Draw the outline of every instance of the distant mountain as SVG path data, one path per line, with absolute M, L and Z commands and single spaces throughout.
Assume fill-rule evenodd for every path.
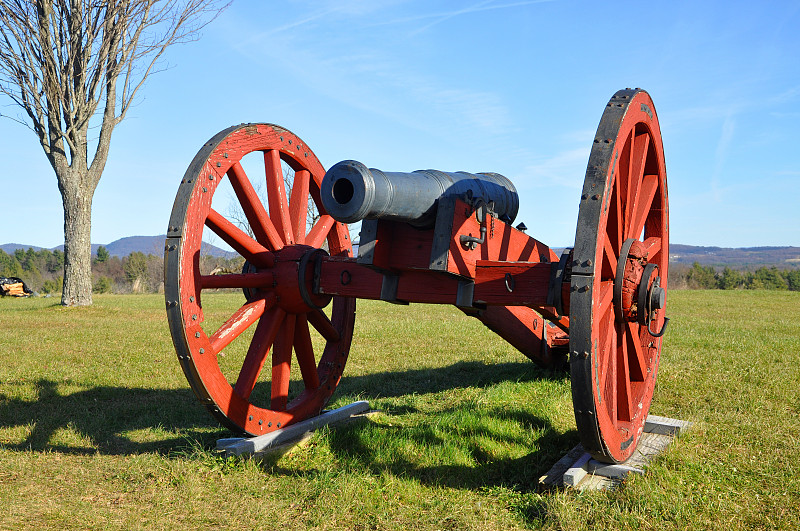
M 104 246 L 112 256 L 124 257 L 134 252 L 141 252 L 145 254 L 152 254 L 156 255 L 163 254 L 166 235 L 161 235 L 157 236 L 134 236 L 121 238 L 108 244 L 92 244 L 92 255 L 96 254 L 98 246 Z M 208 243 L 204 242 L 202 249 L 203 254 L 207 254 L 212 256 L 226 258 L 234 256 L 236 254 L 226 251 Z M 15 250 L 19 249 L 26 250 L 31 247 L 36 251 L 43 249 L 42 247 L 12 243 L 0 245 L 0 249 L 9 254 L 13 254 Z M 48 249 L 52 251 L 57 249 L 63 251 L 65 246 L 61 245 Z
M 670 244 L 670 262 L 690 265 L 696 261 L 704 266 L 742 268 L 768 266 L 776 266 L 780 268 L 800 267 L 800 247 L 767 247 L 733 248 L 694 246 L 678 244 Z M 166 235 L 157 236 L 134 236 L 122 238 L 104 245 L 111 255 L 123 257 L 137 251 L 147 254 L 162 254 Z M 202 250 L 204 254 L 225 258 L 234 256 L 235 253 L 226 251 L 205 242 Z M 0 249 L 11 255 L 16 249 L 27 250 L 29 247 L 39 251 L 42 247 L 12 243 L 0 245 Z M 99 244 L 92 244 L 92 251 L 95 255 Z M 63 245 L 51 249 L 63 250 Z
M 670 263 L 682 263 L 690 265 L 695 262 L 705 266 L 743 268 L 750 266 L 760 267 L 765 266 L 775 266 L 780 268 L 795 267 L 800 267 L 800 247 L 766 247 L 732 248 L 693 246 L 677 244 L 670 244 Z
M 0 245 L 0 249 L 8 254 L 13 254 L 17 249 L 21 249 L 26 251 L 29 248 L 33 248 L 35 252 L 44 248 L 36 246 L 30 245 L 26 245 L 14 243 L 8 243 Z

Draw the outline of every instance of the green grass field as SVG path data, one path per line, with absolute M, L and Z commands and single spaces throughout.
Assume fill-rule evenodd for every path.
M 174 356 L 161 296 L 96 296 L 93 308 L 63 309 L 52 299 L 0 299 L 0 529 L 38 528 L 169 529 L 222 528 L 245 529 L 675 529 L 800 529 L 800 484 L 796 471 L 800 446 L 800 293 L 737 291 L 671 291 L 668 315 L 672 318 L 665 340 L 652 413 L 693 421 L 696 425 L 654 462 L 645 476 L 632 478 L 614 492 L 540 491 L 537 479 L 577 442 L 567 375 L 540 370 L 478 323 L 452 308 L 360 302 L 349 363 L 331 407 L 366 398 L 380 413 L 369 421 L 315 434 L 308 444 L 271 463 L 221 458 L 213 450 L 216 440 L 227 435 L 195 400 Z

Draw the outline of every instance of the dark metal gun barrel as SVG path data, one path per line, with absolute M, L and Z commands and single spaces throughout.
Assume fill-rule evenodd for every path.
M 493 210 L 499 218 L 509 223 L 517 216 L 519 202 L 517 192 L 510 180 L 500 174 L 490 173 L 443 172 L 436 170 L 418 170 L 410 173 L 388 172 L 369 168 L 357 161 L 348 160 L 337 163 L 327 171 L 321 185 L 321 199 L 325 209 L 336 220 L 345 223 L 351 223 L 365 219 L 387 219 L 406 222 L 418 228 L 430 228 L 434 226 L 439 199 L 445 197 L 469 197 L 482 200 L 485 204 L 494 203 Z

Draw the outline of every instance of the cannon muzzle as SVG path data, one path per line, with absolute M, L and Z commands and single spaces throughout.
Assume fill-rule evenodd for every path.
M 348 160 L 337 163 L 327 171 L 321 185 L 321 199 L 326 210 L 336 220 L 345 223 L 351 223 L 365 219 L 386 219 L 405 222 L 417 228 L 431 228 L 435 225 L 436 212 L 440 199 L 447 197 L 461 197 L 491 205 L 494 213 L 502 220 L 511 223 L 518 212 L 519 201 L 515 187 L 506 177 L 495 173 L 442 172 L 437 170 L 420 170 L 409 173 L 389 172 L 369 168 L 357 161 Z

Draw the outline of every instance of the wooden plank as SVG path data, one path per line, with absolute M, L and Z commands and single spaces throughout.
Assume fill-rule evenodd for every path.
M 663 452 L 680 433 L 691 426 L 691 422 L 653 415 L 649 415 L 646 421 L 644 431 L 635 452 L 626 462 L 617 465 L 598 462 L 590 457 L 581 444 L 576 446 L 556 463 L 539 481 L 540 485 L 545 488 L 560 488 L 564 487 L 575 488 L 579 491 L 613 489 L 620 485 L 629 473 L 645 474 L 648 464 L 658 455 Z
M 221 451 L 227 456 L 237 456 L 248 455 L 252 456 L 268 454 L 275 450 L 283 449 L 287 446 L 293 446 L 307 438 L 307 434 L 321 427 L 343 422 L 355 415 L 362 414 L 369 409 L 368 401 L 358 401 L 331 411 L 327 411 L 317 416 L 260 436 L 249 438 L 229 438 L 217 440 L 217 449 Z

